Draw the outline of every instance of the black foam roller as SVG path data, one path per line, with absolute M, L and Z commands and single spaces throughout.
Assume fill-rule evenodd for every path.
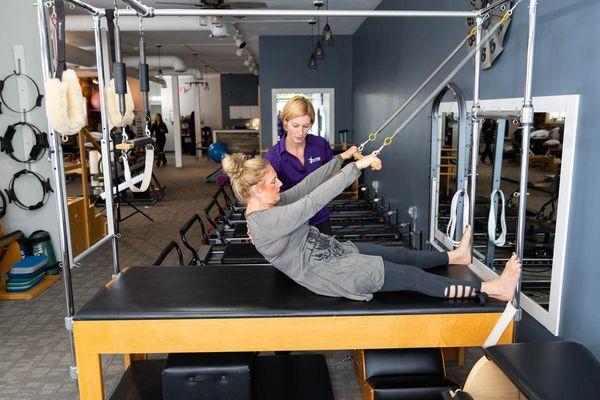
M 126 71 L 126 67 L 125 63 L 119 62 L 114 62 L 114 70 L 115 76 L 114 74 L 115 84 L 115 94 L 126 94 L 127 92 Z
M 149 84 L 149 68 L 148 64 L 143 63 L 139 63 L 139 77 L 140 91 L 143 92 L 149 92 L 150 89 Z

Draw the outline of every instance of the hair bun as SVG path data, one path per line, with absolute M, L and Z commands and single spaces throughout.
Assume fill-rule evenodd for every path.
M 228 155 L 222 159 L 222 163 L 224 171 L 229 177 L 235 180 L 241 177 L 245 173 L 244 163 L 246 159 L 246 155 L 239 153 Z

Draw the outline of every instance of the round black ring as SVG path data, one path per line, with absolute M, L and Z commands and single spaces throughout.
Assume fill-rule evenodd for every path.
M 49 179 L 45 180 L 41 175 L 32 171 L 24 169 L 14 174 L 9 184 L 9 188 L 6 192 L 8 196 L 9 201 L 14 203 L 18 207 L 25 210 L 35 210 L 41 208 L 48 200 L 50 196 L 49 193 L 53 192 Z M 15 181 L 22 176 L 26 175 L 32 175 L 37 179 L 41 186 L 43 191 L 42 199 L 37 203 L 30 206 L 25 205 L 16 195 L 14 188 Z
M 26 113 L 31 111 L 37 107 L 41 107 L 42 100 L 44 96 L 41 93 L 38 85 L 33 78 L 28 75 L 21 73 L 14 72 L 0 81 L 0 114 L 1 112 L 1 103 L 8 109 L 16 113 Z M 34 105 L 30 108 L 23 111 L 15 110 L 11 107 L 9 105 L 5 100 L 3 95 L 3 91 L 4 87 L 6 81 L 13 76 L 17 77 L 22 76 L 28 79 L 32 82 L 35 87 L 37 92 L 37 96 Z
M 38 161 L 44 156 L 44 149 L 50 148 L 49 146 L 46 133 L 41 131 L 37 126 L 27 122 L 17 122 L 7 127 L 4 137 L 1 140 L 1 151 L 6 153 L 11 159 L 21 163 L 26 163 Z M 17 157 L 14 153 L 14 149 L 12 145 L 12 142 L 16 133 L 16 128 L 19 126 L 26 126 L 34 133 L 35 142 L 31 149 L 27 160 L 23 160 Z

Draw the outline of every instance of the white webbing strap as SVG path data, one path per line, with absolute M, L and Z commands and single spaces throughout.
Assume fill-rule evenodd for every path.
M 132 178 L 130 168 L 128 162 L 126 158 L 123 159 L 123 166 L 125 182 L 128 184 L 128 188 L 133 192 L 145 192 L 148 188 L 150 184 L 152 176 L 153 165 L 154 159 L 154 150 L 151 146 L 147 146 L 145 152 L 145 165 L 143 174 L 143 178 L 140 186 L 138 187 L 132 182 Z
M 499 189 L 497 189 L 491 193 L 490 198 L 490 207 L 488 221 L 488 235 L 490 240 L 497 246 L 502 246 L 505 244 L 507 231 L 506 220 L 506 202 L 504 193 Z M 500 219 L 501 229 L 500 236 L 496 239 L 496 218 L 497 210 L 494 210 L 493 203 L 497 193 L 501 201 L 501 215 Z
M 508 302 L 505 309 L 484 343 L 482 347 L 485 349 L 486 348 L 497 344 L 500 338 L 516 314 L 517 310 L 513 305 L 512 302 Z
M 120 193 L 121 191 L 129 189 L 131 183 L 132 184 L 136 184 L 142 181 L 143 175 L 144 174 L 139 174 L 132 178 L 131 181 L 127 182 L 123 182 L 121 183 L 117 186 L 113 186 L 112 190 L 113 194 Z M 100 194 L 100 198 L 105 199 L 106 197 L 106 191 Z
M 454 246 L 458 246 L 461 241 L 455 241 L 454 238 L 456 228 L 458 208 L 458 202 L 462 194 L 463 196 L 462 225 L 463 231 L 464 231 L 468 225 L 470 212 L 470 201 L 468 193 L 465 189 L 459 189 L 455 194 L 452 199 L 451 203 L 450 218 L 446 231 L 446 237 L 451 241 Z

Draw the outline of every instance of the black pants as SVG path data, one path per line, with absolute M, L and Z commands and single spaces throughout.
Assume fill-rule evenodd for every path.
M 331 224 L 330 223 L 328 219 L 327 221 L 320 224 L 315 225 L 315 226 L 320 232 L 321 233 L 326 235 L 333 236 Z
M 166 139 L 163 140 L 157 139 L 156 143 L 157 149 L 155 156 L 155 161 L 158 166 L 160 166 L 161 162 L 165 165 L 166 165 L 167 161 L 164 149 L 166 143 Z
M 495 162 L 494 161 L 494 155 L 492 151 L 492 145 L 488 143 L 485 143 L 485 145 L 484 149 L 481 154 L 480 159 L 484 164 L 486 159 L 489 158 L 491 163 Z
M 446 297 L 445 290 L 454 285 L 462 285 L 480 291 L 481 282 L 472 282 L 453 279 L 426 272 L 425 269 L 448 264 L 448 256 L 446 252 L 409 250 L 399 246 L 386 246 L 368 243 L 354 243 L 361 254 L 381 256 L 384 261 L 384 285 L 378 292 L 410 291 L 422 293 L 434 297 Z M 464 290 L 468 296 L 471 290 Z M 464 291 L 458 290 L 459 294 Z

